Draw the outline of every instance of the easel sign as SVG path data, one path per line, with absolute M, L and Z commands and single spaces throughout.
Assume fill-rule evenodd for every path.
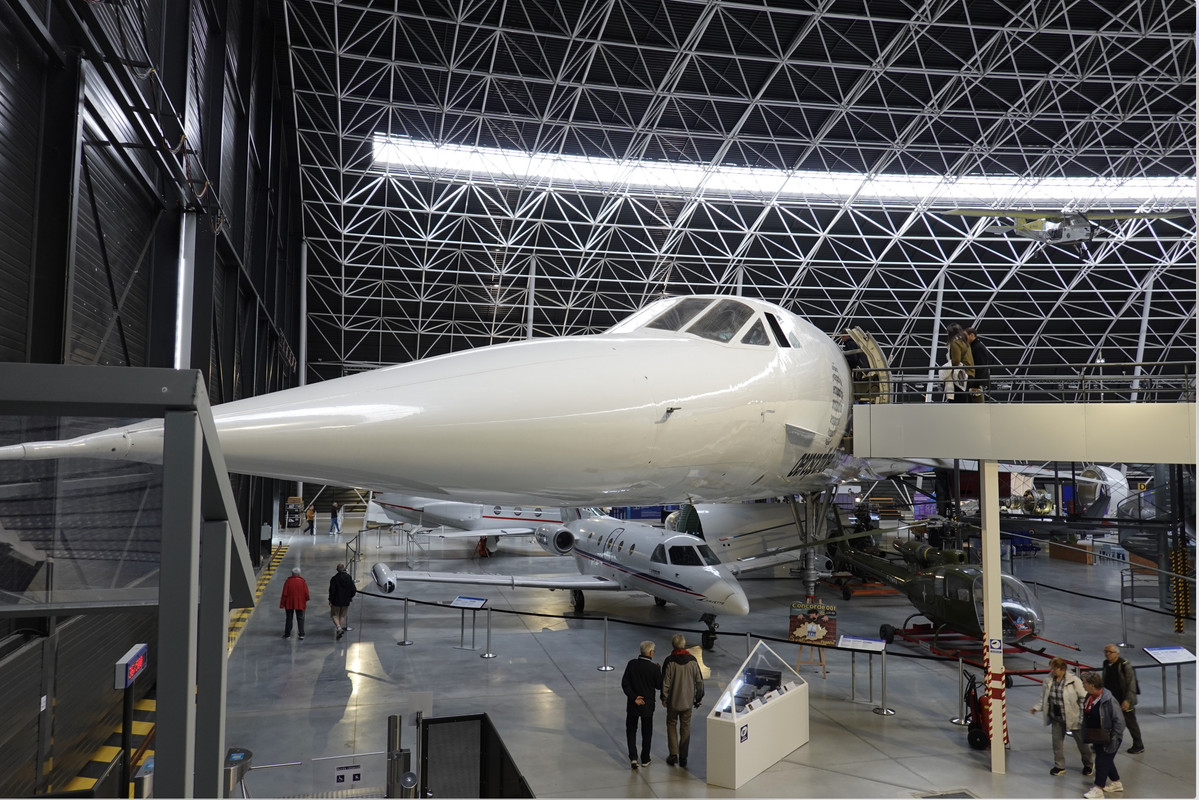
M 836 638 L 836 607 L 819 602 L 794 601 L 791 605 L 791 611 L 789 621 L 789 640 L 800 645 L 796 664 L 797 670 L 802 664 L 819 665 L 822 671 L 822 678 L 827 678 L 827 669 L 825 659 L 825 647 L 834 645 Z

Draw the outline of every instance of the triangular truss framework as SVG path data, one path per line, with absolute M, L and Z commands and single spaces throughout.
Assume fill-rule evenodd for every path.
M 548 3 L 286 0 L 285 9 L 295 101 L 308 265 L 310 380 L 516 338 L 597 332 L 661 293 L 738 293 L 779 302 L 831 333 L 857 324 L 872 332 L 902 370 L 922 370 L 937 362 L 946 322 L 977 323 L 997 357 L 1006 364 L 1044 367 L 1091 362 L 1195 362 L 1195 218 L 1117 221 L 1086 255 L 987 232 L 989 221 L 948 215 L 946 202 L 883 202 L 850 185 L 845 199 L 723 196 L 704 190 L 664 192 L 628 186 L 548 186 L 474 175 L 432 174 L 375 164 L 372 142 L 376 134 L 467 146 L 634 161 L 923 176 L 1093 179 L 1062 206 L 1104 209 L 1111 189 L 1139 176 L 1178 178 L 1181 191 L 1144 202 L 1195 205 L 1195 12 L 1193 2 L 1130 3 L 1105 11 L 1092 2 L 975 3 L 965 0 L 751 4 L 617 0 Z

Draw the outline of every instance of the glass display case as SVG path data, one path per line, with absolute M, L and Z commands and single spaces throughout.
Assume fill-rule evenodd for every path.
M 808 741 L 809 734 L 808 685 L 789 663 L 763 642 L 759 642 L 735 673 L 735 677 L 723 688 L 718 700 L 707 718 L 707 783 L 728 788 L 736 789 Z

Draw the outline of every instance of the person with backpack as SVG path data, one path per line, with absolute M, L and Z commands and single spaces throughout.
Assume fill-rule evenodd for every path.
M 965 333 L 974 366 L 973 377 L 970 381 L 970 402 L 985 402 L 985 395 L 989 391 L 991 383 L 991 366 L 995 363 L 986 345 L 979 339 L 975 328 L 971 327 L 965 329 Z
M 1139 754 L 1145 751 L 1138 722 L 1136 718 L 1135 707 L 1139 689 L 1135 673 L 1127 659 L 1120 656 L 1117 644 L 1108 643 L 1104 647 L 1105 662 L 1103 666 L 1103 683 L 1114 697 L 1123 713 L 1125 725 L 1132 738 L 1132 745 L 1128 752 L 1132 754 Z
M 701 705 L 704 695 L 704 687 L 702 675 L 697 659 L 686 649 L 684 634 L 675 634 L 672 638 L 672 652 L 663 662 L 661 695 L 662 703 L 666 710 L 666 723 L 668 752 L 667 764 L 686 768 L 688 761 L 692 711 Z

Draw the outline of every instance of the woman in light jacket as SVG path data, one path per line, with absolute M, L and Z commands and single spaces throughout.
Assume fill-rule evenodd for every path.
M 1095 784 L 1083 797 L 1092 800 L 1104 797 L 1104 793 L 1123 792 L 1123 787 L 1114 760 L 1120 748 L 1125 727 L 1124 717 L 1119 704 L 1110 691 L 1104 688 L 1102 675 L 1097 672 L 1087 672 L 1081 677 L 1088 695 L 1083 707 L 1083 723 L 1087 736 L 1095 751 Z
M 1082 705 L 1087 695 L 1082 680 L 1076 675 L 1068 672 L 1066 661 L 1058 656 L 1050 660 L 1051 678 L 1044 681 L 1040 701 L 1029 710 L 1034 714 L 1041 712 L 1045 726 L 1051 726 L 1054 765 L 1050 772 L 1054 777 L 1065 773 L 1064 741 L 1067 730 L 1071 732 L 1080 753 L 1083 764 L 1082 774 L 1089 777 L 1094 771 L 1094 754 L 1086 743 L 1082 728 Z

